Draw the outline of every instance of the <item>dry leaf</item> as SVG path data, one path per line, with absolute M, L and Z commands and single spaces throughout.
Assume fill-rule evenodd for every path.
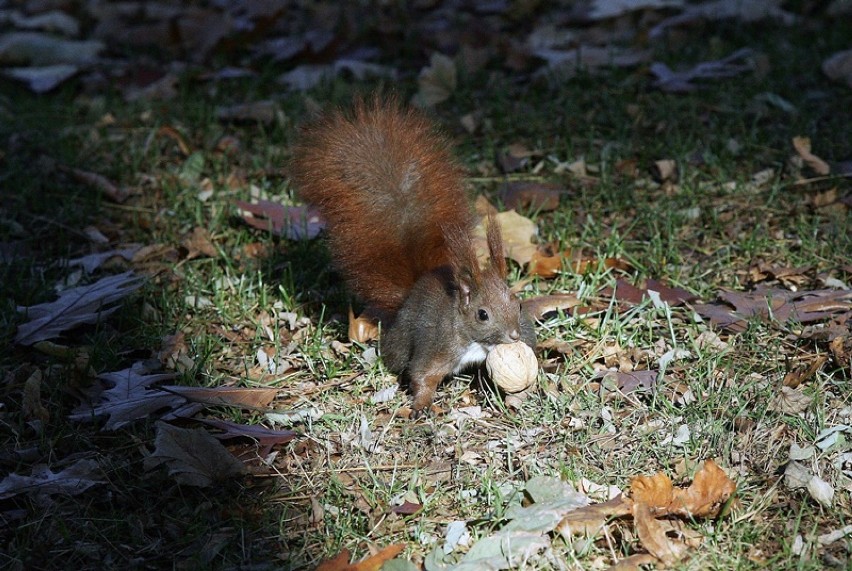
M 430 65 L 422 70 L 418 77 L 418 91 L 412 101 L 420 107 L 431 107 L 450 98 L 457 88 L 457 72 L 455 62 L 448 56 L 435 52 L 430 59 Z
M 674 488 L 670 479 L 661 472 L 653 476 L 636 476 L 631 483 L 631 498 L 635 502 L 644 504 L 657 515 L 673 514 L 688 517 L 714 517 L 722 506 L 736 490 L 736 484 L 711 460 L 707 460 L 701 470 L 697 472 L 692 484 L 686 489 Z
M 385 563 L 398 555 L 405 548 L 405 544 L 396 544 L 387 547 L 375 554 L 366 558 L 359 562 L 350 564 L 348 560 L 350 556 L 350 552 L 345 549 L 333 559 L 323 562 L 317 567 L 316 571 L 379 571 Z
M 596 537 L 610 519 L 627 515 L 631 513 L 633 501 L 621 495 L 610 500 L 578 508 L 568 513 L 557 525 L 556 529 L 568 543 L 576 536 Z
M 260 448 L 258 453 L 260 457 L 267 457 L 274 445 L 287 443 L 301 434 L 291 430 L 280 430 L 272 429 L 259 425 L 245 425 L 217 419 L 198 419 L 203 423 L 223 431 L 212 435 L 221 440 L 237 438 L 248 438 L 255 441 Z
M 170 475 L 174 476 L 176 481 L 181 484 L 202 487 L 206 487 L 244 474 L 246 470 L 243 464 L 238 460 L 215 438 L 203 429 L 185 429 L 173 426 L 164 422 L 158 422 L 154 453 L 144 460 L 145 470 L 151 470 L 161 465 L 166 465 Z
M 500 192 L 505 208 L 512 210 L 527 209 L 534 211 L 543 212 L 554 210 L 558 207 L 561 196 L 567 192 L 564 188 L 553 184 L 533 182 L 513 182 L 505 183 Z
M 109 416 L 102 430 L 114 430 L 122 427 L 137 419 L 145 418 L 155 412 L 167 410 L 160 418 L 167 419 L 192 416 L 204 407 L 197 404 L 188 404 L 186 399 L 178 395 L 149 389 L 150 385 L 174 378 L 175 374 L 147 374 L 147 370 L 142 363 L 136 363 L 132 367 L 119 371 L 102 374 L 97 377 L 112 385 L 98 395 L 96 404 L 85 404 L 74 410 L 68 419 L 79 421 L 90 421 L 100 416 Z
M 809 166 L 820 176 L 824 176 L 830 174 L 830 166 L 824 161 L 811 152 L 811 141 L 809 137 L 805 137 L 797 136 L 792 139 L 792 143 L 794 148 L 798 154 L 805 162 Z
M 235 201 L 236 206 L 244 212 L 242 216 L 245 222 L 254 227 L 293 240 L 311 239 L 317 237 L 324 226 L 316 210 L 303 206 L 285 206 L 271 201 L 261 200 L 253 204 L 242 201 Z
M 653 516 L 649 506 L 638 501 L 633 504 L 632 510 L 635 527 L 641 543 L 645 549 L 665 565 L 670 566 L 679 561 L 685 556 L 689 548 L 685 543 L 669 538 L 666 534 L 664 526 Z
M 205 228 L 198 226 L 193 229 L 192 233 L 183 240 L 181 245 L 188 251 L 186 259 L 191 260 L 203 256 L 214 258 L 218 256 L 218 251 L 211 239 L 210 232 Z
M 366 343 L 379 337 L 379 328 L 375 320 L 372 319 L 363 313 L 356 317 L 350 305 L 349 312 L 348 338 L 352 341 L 362 343 Z
M 126 201 L 133 192 L 125 187 L 120 187 L 102 175 L 95 173 L 75 168 L 71 168 L 59 165 L 60 170 L 68 173 L 76 180 L 91 187 L 100 192 L 107 198 L 117 203 L 122 203 Z
M 237 406 L 252 410 L 267 408 L 278 394 L 278 389 L 258 387 L 253 388 L 237 387 L 199 387 L 170 385 L 158 387 L 159 390 L 179 395 L 189 401 L 204 404 L 210 406 L 220 405 Z
M 33 467 L 32 476 L 22 476 L 13 473 L 6 476 L 0 483 L 0 500 L 22 493 L 37 495 L 48 495 L 57 494 L 78 495 L 93 486 L 104 482 L 98 477 L 99 467 L 97 461 L 88 459 L 82 459 L 59 472 L 52 472 L 47 466 L 41 465 Z
M 776 395 L 769 404 L 768 410 L 787 414 L 794 415 L 804 412 L 809 408 L 813 398 L 807 395 L 800 390 L 786 386 L 782 386 L 780 394 Z
M 837 52 L 822 62 L 822 72 L 831 79 L 840 82 L 845 82 L 848 87 L 852 88 L 852 49 Z
M 41 389 L 42 373 L 40 369 L 35 369 L 28 379 L 24 383 L 22 399 L 22 412 L 25 419 L 29 421 L 33 420 L 37 420 L 46 425 L 50 419 L 50 414 L 41 401 Z
M 579 306 L 580 302 L 576 296 L 568 294 L 555 294 L 551 295 L 545 295 L 523 300 L 522 305 L 524 310 L 536 319 L 541 319 L 548 313 L 556 311 L 570 309 Z
M 132 271 L 103 278 L 94 283 L 65 290 L 60 293 L 57 300 L 27 307 L 18 306 L 17 311 L 26 314 L 29 321 L 19 326 L 15 339 L 18 344 L 31 345 L 39 341 L 55 338 L 65 331 L 83 324 L 95 324 L 121 307 L 116 304 L 143 284 L 143 278 L 135 276 Z

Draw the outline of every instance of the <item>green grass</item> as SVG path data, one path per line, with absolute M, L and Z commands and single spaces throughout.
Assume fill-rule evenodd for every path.
M 822 569 L 827 549 L 812 546 L 816 537 L 852 520 L 852 499 L 826 453 L 812 466 L 837 487 L 834 508 L 822 508 L 805 493 L 779 484 L 791 442 L 810 445 L 822 428 L 849 421 L 850 365 L 831 361 L 803 386 L 813 403 L 798 416 L 770 409 L 791 362 L 827 352 L 825 343 L 788 338 L 789 329 L 753 322 L 743 334 L 725 335 L 726 349 L 699 346 L 696 339 L 709 328 L 686 306 L 661 311 L 648 302 L 620 312 L 596 294 L 620 276 L 635 283 L 653 277 L 712 301 L 719 289 L 749 290 L 751 266 L 812 267 L 799 289 L 817 289 L 823 272 L 851 284 L 849 207 L 814 208 L 809 197 L 833 186 L 848 197 L 849 178 L 794 186 L 791 137 L 810 135 L 816 154 L 829 161 L 848 160 L 852 153 L 849 89 L 822 78 L 816 61 L 842 46 L 852 30 L 838 21 L 821 32 L 763 26 L 759 38 L 744 25 L 720 25 L 688 42 L 661 48 L 659 56 L 672 65 L 719 57 L 747 43 L 765 52 L 774 66 L 768 74 L 713 82 L 691 95 L 655 92 L 643 74 L 621 71 L 563 81 L 520 82 L 497 71 L 462 79 L 459 91 L 433 114 L 458 144 L 458 157 L 478 178 L 470 187 L 494 199 L 502 177 L 493 158 L 515 141 L 540 151 L 545 165 L 533 176 L 564 185 L 568 194 L 557 211 L 533 215 L 543 240 L 585 252 L 589 257 L 626 259 L 634 269 L 624 276 L 594 265 L 584 276 L 568 270 L 553 280 L 534 280 L 522 295 L 578 291 L 597 310 L 581 318 L 561 313 L 538 325 L 539 340 L 561 339 L 574 343 L 569 353 L 542 353 L 538 390 L 512 407 L 484 381 L 464 377 L 442 384 L 437 400 L 445 411 L 481 405 L 488 416 L 458 421 L 451 415 L 409 421 L 396 414 L 410 399 L 402 389 L 387 403 L 371 403 L 370 396 L 394 383 L 379 361 L 370 365 L 356 343 L 344 354 L 330 342 L 345 342 L 348 298 L 321 242 L 293 242 L 250 229 L 237 218 L 233 202 L 257 196 L 292 204 L 293 192 L 284 169 L 297 128 L 311 106 L 302 95 L 281 92 L 269 76 L 232 82 L 212 96 L 185 81 L 176 100 L 148 105 L 124 103 L 116 94 L 81 97 L 71 87 L 38 99 L 14 87 L 0 103 L 6 110 L 0 133 L 7 146 L 0 158 L 0 242 L 21 243 L 29 255 L 0 267 L 0 369 L 1 473 L 28 473 L 39 462 L 55 467 L 72 458 L 98 458 L 106 483 L 78 497 L 57 497 L 45 504 L 23 495 L 0 501 L 3 511 L 21 518 L 0 528 L 0 564 L 21 568 L 231 568 L 251 564 L 310 569 L 346 547 L 362 558 L 372 546 L 406 543 L 405 556 L 422 562 L 453 520 L 467 520 L 474 540 L 496 529 L 527 479 L 542 474 L 627 488 L 633 476 L 664 470 L 677 482 L 689 481 L 698 462 L 715 458 L 739 484 L 739 503 L 727 519 L 692 524 L 706 539 L 679 567 L 685 569 Z M 266 474 L 204 490 L 179 485 L 163 471 L 145 472 L 142 459 L 153 449 L 154 419 L 111 433 L 65 420 L 97 373 L 114 371 L 157 355 L 164 336 L 184 332 L 192 365 L 175 382 L 201 386 L 273 386 L 280 392 L 272 407 L 280 411 L 317 407 L 324 415 L 295 425 L 304 435 L 277 449 Z M 53 299 L 53 287 L 69 273 L 58 261 L 92 251 L 83 229 L 94 224 L 116 244 L 164 245 L 162 253 L 133 266 L 151 279 L 109 322 L 76 330 L 61 342 L 88 348 L 88 368 L 12 345 L 19 306 Z M 622 396 L 599 385 L 593 374 L 624 359 L 639 369 L 654 368 L 663 352 L 677 346 L 691 355 L 671 362 L 655 393 Z M 570 565 L 590 569 L 637 548 L 630 536 L 618 535 L 582 546 L 555 541 L 554 552 Z M 215 106 L 271 96 L 279 103 L 285 119 L 268 126 L 223 124 L 215 121 Z M 46 162 L 45 157 L 106 176 L 138 191 L 128 204 L 117 207 Z M 36 368 L 45 372 L 40 399 L 50 412 L 51 422 L 39 429 L 24 414 L 24 382 Z M 335 81 L 309 93 L 314 102 L 342 104 L 376 87 Z M 218 255 L 187 260 L 180 245 L 196 226 L 209 230 Z M 601 181 L 590 188 L 568 174 L 555 174 L 553 160 L 572 161 L 582 156 Z M 219 407 L 203 413 L 214 418 L 271 425 L 262 412 Z M 659 186 L 649 173 L 654 160 L 678 161 L 677 187 Z M 255 356 L 262 348 L 281 355 L 291 366 L 282 376 L 259 369 Z M 356 445 L 363 417 L 380 447 L 372 453 Z M 457 119 L 472 110 L 481 113 L 483 129 L 470 136 Z M 424 505 L 415 517 L 388 511 L 404 498 Z M 848 537 L 831 547 L 831 556 L 849 564 L 852 542 Z M 809 559 L 793 555 L 791 547 L 797 532 L 813 547 Z M 229 155 L 215 150 L 224 135 L 237 137 L 240 148 Z M 192 152 L 187 157 L 161 127 L 177 130 Z M 769 167 L 776 173 L 764 186 L 751 184 L 753 174 Z M 639 175 L 617 173 L 615 164 L 635 159 Z M 768 92 L 795 106 L 793 114 L 767 102 Z M 681 445 L 670 440 L 682 424 L 692 437 Z M 246 247 L 259 242 L 266 250 L 260 258 L 246 255 Z M 415 87 L 407 79 L 395 87 L 407 96 Z M 192 307 L 187 297 L 209 299 L 209 305 Z M 551 568 L 543 557 L 526 568 Z M 292 330 L 284 312 L 298 315 Z M 513 281 L 526 277 L 515 267 Z

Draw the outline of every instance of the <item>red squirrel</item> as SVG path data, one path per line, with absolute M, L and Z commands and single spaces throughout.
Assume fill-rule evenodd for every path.
M 492 347 L 521 340 L 534 348 L 535 334 L 531 318 L 522 312 L 520 302 L 506 285 L 506 264 L 499 227 L 492 219 L 486 227 L 490 264 L 481 270 L 472 245 L 473 216 L 463 185 L 462 172 L 453 159 L 447 143 L 420 112 L 391 102 L 357 102 L 352 112 L 334 111 L 305 128 L 295 150 L 293 173 L 298 194 L 325 218 L 330 252 L 349 289 L 382 323 L 380 353 L 389 370 L 408 378 L 413 395 L 413 409 L 415 416 L 429 410 L 440 380 L 469 366 L 481 364 Z

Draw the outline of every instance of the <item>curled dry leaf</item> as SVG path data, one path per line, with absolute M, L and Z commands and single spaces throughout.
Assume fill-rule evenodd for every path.
M 670 566 L 684 558 L 689 548 L 684 542 L 670 538 L 666 534 L 665 526 L 655 518 L 650 507 L 646 504 L 641 502 L 635 502 L 632 508 L 635 527 L 641 543 L 645 549 L 664 564 Z
M 377 553 L 362 560 L 356 563 L 347 563 L 351 553 L 346 549 L 332 559 L 323 562 L 317 567 L 316 571 L 379 571 L 385 563 L 398 555 L 405 548 L 405 544 L 394 544 L 383 549 Z
M 366 343 L 379 337 L 379 328 L 376 321 L 362 313 L 362 314 L 356 317 L 351 307 L 349 309 L 349 317 L 348 336 L 351 341 L 362 343 Z
M 575 295 L 567 294 L 555 294 L 551 295 L 545 295 L 523 300 L 522 305 L 523 309 L 536 319 L 541 319 L 548 313 L 563 310 L 571 309 L 580 305 L 580 301 Z
M 633 502 L 622 494 L 605 502 L 593 504 L 575 509 L 567 514 L 556 527 L 556 531 L 561 534 L 566 541 L 570 541 L 575 536 L 595 537 L 612 518 L 621 517 L 630 514 Z
M 646 504 L 657 516 L 670 514 L 688 517 L 716 517 L 721 507 L 736 492 L 736 485 L 713 460 L 707 460 L 701 470 L 697 472 L 692 484 L 686 489 L 673 487 L 671 480 L 662 472 L 652 476 L 638 476 L 631 482 L 631 497 L 634 502 Z
M 809 166 L 820 176 L 824 176 L 830 174 L 830 166 L 823 160 L 815 155 L 811 151 L 811 141 L 809 137 L 805 137 L 797 136 L 792 139 L 792 143 L 794 148 L 798 154 L 805 162 Z

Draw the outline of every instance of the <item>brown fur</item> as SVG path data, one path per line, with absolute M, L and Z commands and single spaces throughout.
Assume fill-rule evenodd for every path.
M 444 138 L 435 133 L 431 123 L 416 111 L 374 100 L 357 103 L 351 116 L 337 111 L 307 127 L 295 151 L 294 178 L 301 197 L 318 208 L 327 223 L 331 251 L 352 292 L 368 304 L 380 310 L 393 313 L 398 310 L 417 279 L 426 272 L 441 266 L 477 271 L 469 236 L 472 220 L 459 169 L 453 160 Z

